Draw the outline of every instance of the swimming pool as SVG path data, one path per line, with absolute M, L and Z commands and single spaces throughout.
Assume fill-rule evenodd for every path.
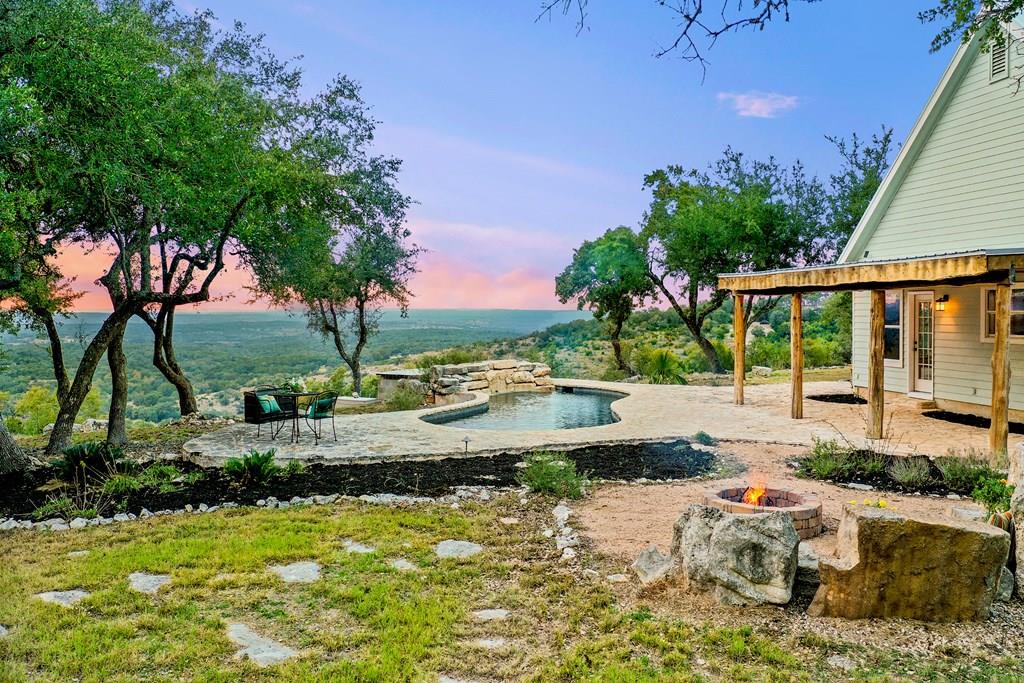
M 618 393 L 587 389 L 560 388 L 552 393 L 518 392 L 492 395 L 487 403 L 462 411 L 457 410 L 423 417 L 428 422 L 469 429 L 500 430 L 542 430 L 571 429 L 609 424 L 619 421 L 611 407 L 611 403 L 625 395 Z

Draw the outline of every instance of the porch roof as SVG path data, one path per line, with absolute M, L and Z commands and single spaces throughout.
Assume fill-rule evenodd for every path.
M 943 285 L 953 286 L 1014 281 L 1016 266 L 1024 267 L 1024 247 L 1020 248 L 977 250 L 898 259 L 862 261 L 848 263 L 747 273 L 719 274 L 718 288 L 741 294 L 770 295 L 811 292 L 886 289 Z

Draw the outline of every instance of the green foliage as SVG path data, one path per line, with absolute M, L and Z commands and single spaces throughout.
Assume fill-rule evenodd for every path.
M 941 457 L 935 459 L 935 465 L 941 473 L 944 482 L 951 491 L 964 495 L 971 495 L 983 479 L 1000 479 L 1002 475 L 989 466 L 987 459 L 972 452 L 961 454 L 951 452 L 949 455 Z
M 223 471 L 225 475 L 243 486 L 259 486 L 265 484 L 273 477 L 281 473 L 281 467 L 274 462 L 276 453 L 273 449 L 263 452 L 254 449 L 239 458 L 232 458 L 226 461 L 223 466 Z
M 1010 485 L 1007 480 L 997 476 L 995 477 L 988 476 L 979 480 L 971 495 L 974 500 L 984 505 L 991 514 L 1004 512 L 1010 509 L 1011 500 L 1015 486 Z
M 406 386 L 399 386 L 395 390 L 388 398 L 386 402 L 388 410 L 395 411 L 413 410 L 423 407 L 424 403 L 424 395 L 418 391 Z
M 713 446 L 717 444 L 717 440 L 705 431 L 701 430 L 692 435 L 693 441 L 699 444 L 707 446 Z
M 366 398 L 373 398 L 377 396 L 379 387 L 379 377 L 376 375 L 369 375 L 362 378 L 360 396 Z
M 633 352 L 631 360 L 638 372 L 652 383 L 657 384 L 686 384 L 682 364 L 678 356 L 669 349 L 658 349 L 646 347 Z
M 289 460 L 283 470 L 285 476 L 295 476 L 304 473 L 306 468 L 304 462 L 297 460 Z
M 926 457 L 909 456 L 907 457 L 894 457 L 888 467 L 888 474 L 892 479 L 906 488 L 915 489 L 922 488 L 930 484 L 932 480 L 930 463 Z
M 525 458 L 526 466 L 518 477 L 520 482 L 532 491 L 573 499 L 578 499 L 582 497 L 588 482 L 585 475 L 577 473 L 575 463 L 561 454 L 547 452 L 535 452 Z
M 70 496 L 55 496 L 47 498 L 46 502 L 31 513 L 36 520 L 42 520 L 57 517 L 68 520 L 78 517 L 89 519 L 97 517 L 99 513 L 94 507 L 81 508 Z
M 117 472 L 119 467 L 124 467 L 124 451 L 120 447 L 101 441 L 91 441 L 76 444 L 65 449 L 61 458 L 51 463 L 57 469 L 62 479 L 66 481 L 85 481 L 109 475 Z
M 126 473 L 114 473 L 103 481 L 102 486 L 103 493 L 114 495 L 124 494 L 133 491 L 139 490 L 142 486 L 138 476 Z
M 14 409 L 18 422 L 10 422 L 9 426 L 13 432 L 27 434 L 41 434 L 44 427 L 54 422 L 57 416 L 58 410 L 56 390 L 41 384 L 33 384 L 15 404 Z
M 825 480 L 841 480 L 850 476 L 856 470 L 851 448 L 840 445 L 836 440 L 826 440 L 815 438 L 811 450 L 800 462 L 800 473 L 811 478 Z

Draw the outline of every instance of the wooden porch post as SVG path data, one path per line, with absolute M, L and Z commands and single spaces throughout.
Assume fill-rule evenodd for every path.
M 791 345 L 791 371 L 792 375 L 791 386 L 792 395 L 791 400 L 791 416 L 794 420 L 803 418 L 803 373 L 804 365 L 802 315 L 802 296 L 799 292 L 792 295 L 790 327 Z
M 745 340 L 746 334 L 744 316 L 744 295 L 740 293 L 734 293 L 734 314 L 733 323 L 734 345 L 734 402 L 738 405 L 744 405 L 745 346 Z
M 885 294 L 884 290 L 872 290 L 870 294 L 870 327 L 868 357 L 868 388 L 870 413 L 867 431 L 867 439 L 881 439 L 883 434 L 884 406 L 884 332 Z
M 995 297 L 995 326 L 991 364 L 992 372 L 991 421 L 989 437 L 989 449 L 994 454 L 1006 454 L 1008 444 L 1008 420 L 1010 377 L 1011 371 L 1009 354 L 1011 288 L 1009 284 L 1001 283 L 996 286 Z

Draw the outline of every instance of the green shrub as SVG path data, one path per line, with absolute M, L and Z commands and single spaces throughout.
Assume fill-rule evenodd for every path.
M 1014 487 L 1004 479 L 998 477 L 986 477 L 980 480 L 971 495 L 974 500 L 984 505 L 989 512 L 993 514 L 1004 512 L 1009 510 Z
M 692 441 L 705 446 L 713 446 L 717 444 L 717 440 L 706 432 L 701 430 L 692 435 Z
M 869 450 L 859 450 L 851 453 L 852 465 L 854 472 L 873 477 L 881 476 L 885 474 L 889 463 L 889 459 L 885 454 Z
M 284 474 L 287 476 L 292 476 L 300 474 L 304 472 L 306 468 L 304 462 L 297 460 L 289 460 L 284 468 Z
M 575 463 L 563 455 L 547 452 L 539 452 L 528 455 L 525 461 L 526 465 L 519 477 L 519 482 L 535 492 L 545 493 L 577 500 L 583 496 L 587 481 L 585 475 L 577 473 Z
M 1001 479 L 1000 474 L 989 466 L 987 460 L 973 454 L 963 455 L 957 455 L 952 453 L 935 459 L 935 463 L 942 475 L 944 483 L 950 490 L 960 494 L 969 495 L 977 488 L 983 479 Z
M 76 444 L 64 450 L 63 457 L 52 463 L 59 471 L 61 477 L 67 481 L 75 481 L 79 478 L 85 479 L 96 478 L 112 474 L 125 466 L 123 449 L 105 442 L 97 441 Z
M 634 352 L 633 357 L 637 370 L 650 382 L 656 384 L 685 384 L 685 379 L 682 364 L 678 356 L 669 349 L 644 348 Z
M 392 411 L 412 410 L 422 407 L 424 403 L 424 398 L 423 394 L 412 388 L 405 386 L 399 386 L 390 397 L 386 401 L 387 408 Z
M 843 446 L 834 440 L 825 440 L 816 438 L 811 450 L 800 462 L 800 474 L 816 479 L 834 480 L 847 478 L 855 472 L 856 461 L 852 451 L 849 447 Z
M 102 483 L 102 492 L 113 495 L 123 494 L 140 489 L 143 485 L 137 476 L 131 474 L 121 473 L 115 473 L 109 477 Z
M 930 461 L 924 457 L 894 457 L 888 468 L 888 474 L 895 481 L 906 488 L 915 489 L 923 488 L 932 482 Z
M 274 461 L 276 453 L 273 449 L 263 452 L 254 449 L 239 458 L 233 458 L 226 461 L 223 466 L 223 471 L 226 476 L 245 486 L 260 485 L 264 484 L 283 470 Z
M 143 486 L 155 488 L 162 493 L 169 493 L 181 489 L 176 480 L 182 477 L 182 473 L 177 467 L 167 464 L 153 464 L 142 471 L 138 476 L 138 480 Z
M 98 513 L 94 507 L 82 508 L 69 496 L 55 496 L 47 498 L 46 502 L 34 510 L 32 515 L 35 519 L 40 520 L 58 517 L 69 520 L 79 517 L 89 519 L 97 517 Z

